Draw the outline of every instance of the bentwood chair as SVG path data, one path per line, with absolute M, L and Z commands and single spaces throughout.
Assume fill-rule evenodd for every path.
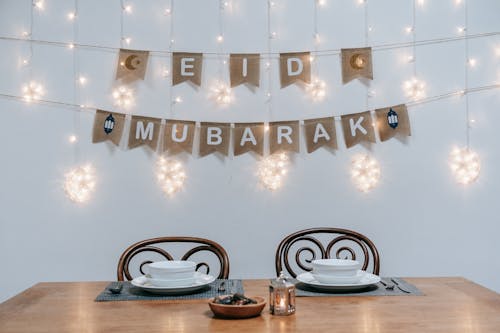
M 131 280 L 138 275 L 144 275 L 143 267 L 148 264 L 154 261 L 167 260 L 174 260 L 173 252 L 184 254 L 177 256 L 181 260 L 189 260 L 197 262 L 196 271 L 203 269 L 205 274 L 210 274 L 210 267 L 214 267 L 218 266 L 217 279 L 227 279 L 229 275 L 229 261 L 227 253 L 222 246 L 215 242 L 207 239 L 192 237 L 177 237 L 161 237 L 143 240 L 133 244 L 124 251 L 119 260 L 117 270 L 117 277 L 118 281 Z
M 281 241 L 277 249 L 275 257 L 275 266 L 277 276 L 282 271 L 286 272 L 294 278 L 299 274 L 305 271 L 312 271 L 311 261 L 317 259 L 340 258 L 357 260 L 363 263 L 362 270 L 371 270 L 375 275 L 379 275 L 380 264 L 378 251 L 373 242 L 365 236 L 357 232 L 345 229 L 326 227 L 319 227 L 298 231 L 287 236 Z

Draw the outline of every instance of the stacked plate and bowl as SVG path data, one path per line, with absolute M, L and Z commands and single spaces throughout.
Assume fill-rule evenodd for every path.
M 191 261 L 179 260 L 169 260 L 150 263 L 146 267 L 147 274 L 136 278 L 131 281 L 132 285 L 140 288 L 143 290 L 151 293 L 173 295 L 189 293 L 205 287 L 216 279 L 213 276 L 196 271 L 196 263 Z
M 377 283 L 380 281 L 380 277 L 376 275 L 367 272 L 361 269 L 362 264 L 356 260 L 344 259 L 319 259 L 312 261 L 312 271 L 310 272 L 303 273 L 297 276 L 297 280 L 302 283 L 313 288 L 326 291 L 347 290 L 352 290 L 361 289 Z

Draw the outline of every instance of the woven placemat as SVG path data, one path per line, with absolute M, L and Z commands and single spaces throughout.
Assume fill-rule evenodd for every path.
M 99 302 L 112 301 L 124 301 L 147 300 L 182 300 L 207 299 L 226 294 L 239 293 L 243 294 L 244 292 L 243 285 L 241 280 L 230 279 L 226 280 L 222 279 L 218 279 L 203 288 L 196 290 L 189 294 L 177 295 L 160 295 L 147 292 L 138 287 L 134 286 L 129 282 L 112 282 L 96 297 L 95 301 Z M 122 284 L 122 289 L 120 293 L 116 294 L 111 293 L 108 288 L 117 284 Z M 224 290 L 219 290 L 219 286 L 224 282 Z
M 342 290 L 325 292 L 324 290 L 317 290 L 312 287 L 300 282 L 295 281 L 296 291 L 296 297 L 309 296 L 420 296 L 424 295 L 417 287 L 401 278 L 395 278 L 385 277 L 381 279 L 389 286 L 394 285 L 394 289 L 389 289 L 380 282 L 362 289 L 351 291 Z M 391 279 L 397 282 L 401 288 L 401 289 L 392 282 Z

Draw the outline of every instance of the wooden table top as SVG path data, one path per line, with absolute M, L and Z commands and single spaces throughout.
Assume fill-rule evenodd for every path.
M 426 296 L 368 296 L 296 297 L 296 314 L 282 317 L 270 315 L 267 304 L 261 316 L 249 319 L 231 320 L 214 318 L 205 300 L 94 302 L 95 297 L 104 289 L 108 282 L 39 283 L 0 305 L 0 333 L 73 332 L 230 332 L 236 333 L 251 332 L 364 332 L 368 333 L 413 332 L 423 333 L 440 332 L 452 333 L 483 332 L 500 332 L 500 295 L 463 278 L 406 278 L 419 288 Z M 268 280 L 243 280 L 246 295 L 268 297 Z

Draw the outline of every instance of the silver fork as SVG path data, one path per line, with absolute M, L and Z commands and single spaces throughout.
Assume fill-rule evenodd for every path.
M 382 279 L 381 278 L 380 283 L 384 286 L 386 290 L 392 290 L 390 291 L 394 290 L 395 286 L 396 285 L 392 283 L 388 283 L 386 282 Z
M 394 285 L 398 287 L 398 289 L 405 293 L 409 293 L 411 292 L 402 288 L 401 287 L 400 285 L 395 279 L 391 278 L 391 280 L 394 284 Z

